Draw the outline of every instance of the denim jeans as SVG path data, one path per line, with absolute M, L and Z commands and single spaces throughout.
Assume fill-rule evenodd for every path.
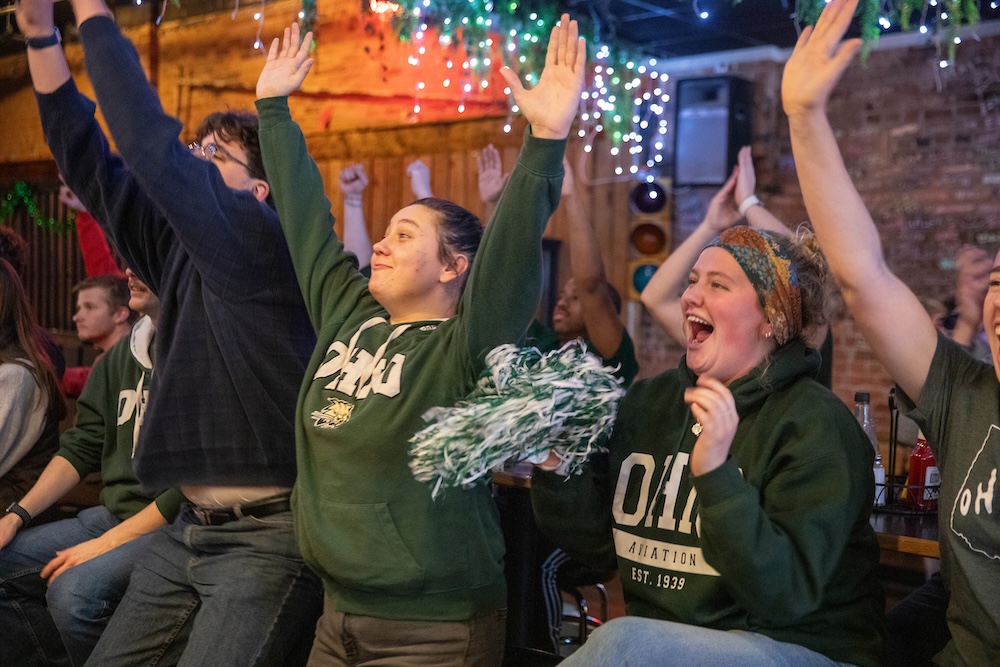
M 506 611 L 502 610 L 465 621 L 422 621 L 383 619 L 337 612 L 330 597 L 326 596 L 323 615 L 316 627 L 316 637 L 307 667 L 361 667 L 368 665 L 383 667 L 499 667 L 503 659 Z
M 169 664 L 194 665 L 293 665 L 305 663 L 322 607 L 322 591 L 318 579 L 303 562 L 293 532 L 290 510 L 261 518 L 248 517 L 216 526 L 204 526 L 197 521 L 190 506 L 184 507 L 173 524 L 153 534 L 148 548 L 135 564 L 127 592 L 88 663 L 102 667 Z
M 585 644 L 562 663 L 566 667 L 598 666 L 635 667 L 652 667 L 672 665 L 687 667 L 747 667 L 835 667 L 843 665 L 800 645 L 780 642 L 758 633 L 739 631 L 721 631 L 683 624 L 640 617 L 624 617 L 614 619 L 596 629 Z
M 18 533 L 9 545 L 0 552 L 0 628 L 0 665 L 83 665 L 95 646 L 127 587 L 132 566 L 150 536 L 144 536 L 63 572 L 51 585 L 39 576 L 40 570 L 61 550 L 100 536 L 120 522 L 104 506 L 84 509 L 74 518 L 29 528 Z

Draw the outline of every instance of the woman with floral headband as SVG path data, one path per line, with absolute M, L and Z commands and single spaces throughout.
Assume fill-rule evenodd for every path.
M 678 368 L 633 385 L 624 399 L 610 446 L 609 469 L 595 467 L 565 483 L 550 472 L 536 472 L 532 492 L 540 527 L 567 552 L 594 567 L 607 568 L 617 560 L 629 615 L 603 625 L 565 665 L 837 665 L 878 665 L 883 651 L 883 599 L 876 577 L 878 546 L 868 520 L 873 499 L 872 448 L 844 403 L 810 378 L 820 359 L 803 341 L 822 321 L 824 265 L 814 246 L 743 226 L 727 230 L 699 255 L 682 298 L 687 351 Z

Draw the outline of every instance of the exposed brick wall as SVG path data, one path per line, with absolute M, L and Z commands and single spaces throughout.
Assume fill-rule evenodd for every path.
M 856 63 L 847 71 L 830 104 L 830 117 L 851 176 L 875 219 L 890 268 L 922 298 L 946 299 L 953 291 L 955 257 L 961 243 L 974 243 L 994 254 L 1000 245 L 1000 40 L 993 37 L 977 42 L 966 40 L 958 49 L 957 66 L 941 70 L 933 48 L 900 48 L 873 51 L 866 65 Z M 792 159 L 787 122 L 780 106 L 780 80 L 783 63 L 759 62 L 733 65 L 725 72 L 754 80 L 754 154 L 760 195 L 770 210 L 792 225 L 806 219 Z M 887 392 L 892 383 L 848 315 L 835 322 L 834 391 L 850 405 L 856 390 L 871 392 L 881 440 L 888 440 Z M 644 376 L 673 366 L 684 350 L 670 343 L 645 314 L 634 316 Z M 674 244 L 679 243 L 689 230 L 691 216 L 689 211 L 675 222 Z M 677 192 L 679 207 L 686 197 L 706 197 L 702 192 Z M 682 78 L 720 74 L 717 70 L 682 74 Z

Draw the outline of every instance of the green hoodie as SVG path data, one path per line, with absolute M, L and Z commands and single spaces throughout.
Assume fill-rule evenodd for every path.
M 617 560 L 629 614 L 724 630 L 745 630 L 804 646 L 838 661 L 864 666 L 881 664 L 884 639 L 882 593 L 876 577 L 879 549 L 868 519 L 873 499 L 872 448 L 848 409 L 833 394 L 809 378 L 819 363 L 818 354 L 795 340 L 776 351 L 768 362 L 730 385 L 740 419 L 727 463 L 704 475 L 693 477 L 687 463 L 696 440 L 693 417 L 682 396 L 697 378 L 685 365 L 634 385 L 624 398 L 610 446 L 609 467 L 597 466 L 566 482 L 550 474 L 535 473 L 532 494 L 539 526 L 554 541 L 573 556 L 605 570 Z
M 541 294 L 541 234 L 559 199 L 565 142 L 526 137 L 523 150 L 478 251 L 456 315 L 449 319 L 395 325 L 368 290 L 368 282 L 333 231 L 333 220 L 320 173 L 308 153 L 300 128 L 291 120 L 285 98 L 258 100 L 262 154 L 295 269 L 319 341 L 298 400 L 296 424 L 298 476 L 292 499 L 299 545 L 306 562 L 319 574 L 338 611 L 382 618 L 421 620 L 466 620 L 504 607 L 503 544 L 496 507 L 487 486 L 450 490 L 432 501 L 429 485 L 415 481 L 409 467 L 409 438 L 425 425 L 421 415 L 434 406 L 451 406 L 468 395 L 484 367 L 485 354 L 499 344 L 518 342 L 530 322 Z
M 130 335 L 112 346 L 95 364 L 77 402 L 77 417 L 75 426 L 62 434 L 57 455 L 66 459 L 82 477 L 92 472 L 100 471 L 102 480 L 101 503 L 120 520 L 126 520 L 146 507 L 154 499 L 142 489 L 133 469 L 133 458 L 148 394 L 148 385 L 152 370 L 151 346 L 154 330 L 150 318 L 142 317 L 133 326 Z M 157 507 L 168 522 L 173 521 L 184 498 L 178 489 L 170 489 L 154 497 Z

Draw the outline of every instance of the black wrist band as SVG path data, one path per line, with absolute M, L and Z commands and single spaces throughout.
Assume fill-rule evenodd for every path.
M 61 43 L 61 35 L 57 27 L 54 27 L 51 35 L 44 37 L 26 37 L 24 40 L 28 48 L 37 49 L 41 49 L 56 45 Z
M 32 518 L 28 512 L 15 501 L 8 506 L 6 510 L 6 514 L 14 514 L 20 518 L 22 522 L 22 527 L 27 526 L 30 522 Z

